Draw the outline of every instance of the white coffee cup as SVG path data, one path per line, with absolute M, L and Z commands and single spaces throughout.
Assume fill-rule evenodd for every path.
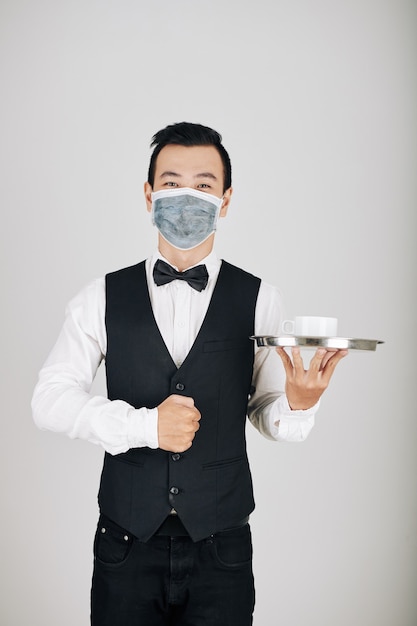
M 298 316 L 293 320 L 285 320 L 282 324 L 282 331 L 286 334 L 298 336 L 315 337 L 333 337 L 337 336 L 337 326 L 338 322 L 337 318 L 316 316 Z

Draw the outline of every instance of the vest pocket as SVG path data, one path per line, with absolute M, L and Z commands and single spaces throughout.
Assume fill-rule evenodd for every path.
M 219 469 L 227 467 L 233 465 L 238 464 L 244 461 L 245 457 L 239 456 L 240 457 L 235 457 L 228 459 L 220 460 L 215 462 L 207 463 L 202 465 L 202 469 L 205 470 Z
M 140 461 L 132 460 L 128 457 L 124 457 L 118 456 L 117 457 L 113 457 L 116 462 L 118 462 L 133 466 L 139 468 L 143 467 L 144 463 Z
M 211 341 L 205 342 L 203 346 L 203 352 L 213 352 L 233 350 L 243 350 L 248 349 L 251 340 L 248 338 L 240 338 L 236 339 L 232 339 Z

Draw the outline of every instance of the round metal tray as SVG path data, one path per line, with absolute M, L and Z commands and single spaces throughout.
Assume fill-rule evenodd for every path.
M 353 338 L 333 337 L 328 337 L 284 336 L 280 337 L 272 336 L 253 336 L 250 338 L 256 341 L 258 347 L 293 347 L 297 346 L 305 348 L 323 347 L 329 349 L 341 349 L 358 350 L 375 351 L 378 344 L 385 343 L 379 340 Z

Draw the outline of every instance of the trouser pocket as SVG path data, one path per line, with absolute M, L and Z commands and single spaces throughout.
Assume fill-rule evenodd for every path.
M 128 558 L 131 551 L 134 539 L 130 533 L 101 514 L 97 527 L 94 544 L 94 555 L 96 560 L 106 565 L 122 565 Z
M 251 534 L 249 524 L 239 528 L 220 532 L 215 534 L 212 539 L 214 553 L 217 563 L 224 568 L 237 568 L 251 566 L 252 560 L 252 547 Z

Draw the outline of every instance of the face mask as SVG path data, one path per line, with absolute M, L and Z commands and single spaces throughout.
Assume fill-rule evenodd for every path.
M 151 193 L 152 203 L 152 221 L 164 239 L 173 246 L 181 250 L 189 250 L 201 244 L 215 231 L 223 199 L 210 194 L 189 188 L 177 188 L 159 191 Z

